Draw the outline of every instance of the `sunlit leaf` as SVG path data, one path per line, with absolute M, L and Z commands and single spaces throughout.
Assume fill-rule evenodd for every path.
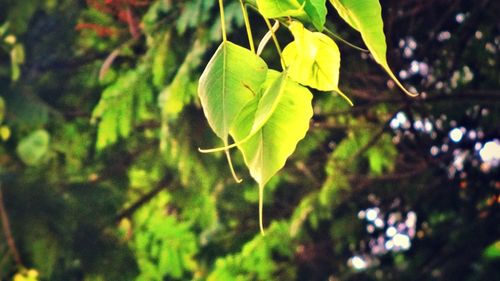
M 259 131 L 255 134 L 247 141 L 238 145 L 238 147 L 243 154 L 245 162 L 250 171 L 251 176 L 256 180 L 259 185 L 259 218 L 261 231 L 263 231 L 262 216 L 263 188 L 270 178 L 283 168 L 287 159 L 293 152 L 297 144 L 305 135 L 309 127 L 309 121 L 313 114 L 311 102 L 312 96 L 308 89 L 290 80 L 286 80 L 284 92 L 280 97 L 272 114 Z M 259 96 L 247 104 L 238 117 L 234 125 L 231 129 L 231 134 L 237 143 L 246 137 L 252 130 L 256 113 L 259 109 Z M 268 88 L 277 84 L 274 81 L 284 79 L 285 73 L 280 74 L 274 71 L 269 71 L 264 88 L 264 94 Z
M 305 88 L 287 79 L 284 92 L 279 100 L 274 111 L 267 121 L 255 135 L 248 141 L 237 147 L 242 151 L 246 163 L 250 170 L 252 177 L 261 185 L 265 185 L 270 178 L 279 170 L 284 166 L 286 160 L 295 149 L 296 145 L 305 135 L 309 127 L 309 121 L 313 114 L 311 104 L 312 94 Z M 237 142 L 248 135 L 251 130 L 254 123 L 255 114 L 258 110 L 259 106 L 259 99 L 255 98 L 242 111 L 231 130 L 231 134 Z M 263 88 L 272 87 L 275 81 L 282 79 L 282 75 L 274 71 L 269 71 L 268 77 Z
M 267 18 L 293 17 L 308 23 L 312 23 L 317 30 L 322 30 L 326 20 L 327 8 L 326 10 L 325 0 L 257 0 L 257 4 L 260 12 Z
M 223 42 L 209 62 L 200 78 L 199 83 L 198 92 L 203 108 L 204 112 L 209 124 L 214 132 L 219 137 L 227 144 L 227 138 L 229 134 L 229 130 L 236 117 L 248 101 L 250 101 L 259 90 L 266 77 L 267 66 L 261 58 L 244 48 L 236 45 L 230 42 Z
M 302 1 L 298 0 L 257 0 L 257 5 L 260 13 L 262 13 L 265 17 L 270 18 L 275 18 L 291 16 L 292 17 L 305 17 L 306 15 L 303 4 L 303 0 Z
M 324 0 L 306 0 L 304 8 L 311 22 L 317 30 L 322 31 L 326 20 L 327 10 L 326 5 L 326 1 Z
M 281 97 L 284 92 L 286 88 L 287 80 L 287 76 L 285 71 L 279 78 L 272 82 L 269 86 L 265 86 L 262 95 L 254 98 L 254 100 L 250 101 L 249 104 L 256 102 L 258 103 L 256 111 L 253 115 L 254 117 L 251 129 L 245 138 L 241 139 L 235 143 L 227 147 L 217 148 L 211 151 L 223 150 L 232 147 L 234 147 L 247 141 L 255 135 L 265 124 L 269 119 L 273 113 L 281 99 Z M 240 126 L 239 122 L 235 122 L 234 126 Z
M 290 77 L 295 81 L 301 84 L 315 88 L 324 91 L 335 91 L 343 95 L 338 87 L 340 64 L 340 52 L 337 45 L 332 39 L 321 33 L 317 32 L 312 32 L 308 30 L 299 22 L 291 22 L 290 28 L 295 40 L 285 47 L 283 51 L 283 56 L 286 66 L 289 66 L 288 72 Z
M 360 32 L 364 42 L 372 54 L 376 62 L 380 64 L 389 75 L 404 92 L 409 95 L 415 95 L 404 88 L 404 87 L 393 73 L 388 64 L 386 55 L 387 49 L 386 40 L 383 28 L 383 23 L 380 2 L 377 0 L 330 0 L 331 3 L 340 15 L 347 23 Z

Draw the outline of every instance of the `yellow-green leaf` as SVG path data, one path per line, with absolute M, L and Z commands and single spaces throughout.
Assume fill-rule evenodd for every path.
M 259 57 L 247 49 L 236 45 L 230 42 L 223 42 L 207 65 L 199 81 L 198 94 L 201 100 L 203 110 L 208 122 L 215 134 L 223 140 L 226 146 L 229 133 L 229 130 L 234 120 L 246 103 L 250 101 L 259 90 L 266 77 L 267 69 L 266 63 Z
M 262 202 L 263 188 L 270 178 L 283 168 L 287 159 L 294 151 L 298 142 L 304 137 L 309 127 L 309 121 L 313 114 L 312 105 L 311 106 L 312 95 L 308 89 L 286 78 L 286 73 L 279 74 L 278 72 L 270 70 L 263 88 L 264 93 L 270 88 L 276 87 L 276 82 L 285 79 L 284 92 L 278 96 L 276 106 L 271 115 L 260 129 L 247 141 L 238 145 L 239 150 L 243 153 L 245 162 L 250 171 L 251 176 L 256 180 L 259 185 L 259 214 L 261 230 L 263 229 L 262 224 Z M 231 134 L 237 143 L 248 136 L 252 129 L 259 106 L 260 96 L 257 96 L 246 105 L 236 119 L 235 124 L 231 129 Z
M 312 23 L 316 29 L 320 31 L 323 30 L 324 24 L 326 20 L 327 8 L 326 10 L 325 0 L 257 0 L 257 5 L 259 10 L 265 17 L 269 18 L 292 17 L 299 19 L 303 22 Z
M 318 31 L 322 31 L 326 20 L 327 11 L 326 4 L 325 0 L 306 0 L 304 8 L 311 22 Z
M 344 97 L 346 96 L 340 90 L 338 86 L 340 66 L 340 52 L 335 42 L 327 36 L 318 32 L 312 32 L 306 29 L 300 22 L 294 21 L 289 26 L 295 40 L 285 47 L 283 51 L 283 56 L 285 64 L 288 68 L 288 74 L 291 79 L 301 84 L 323 91 L 335 91 Z
M 288 17 L 286 16 L 294 17 L 305 17 L 306 15 L 303 4 L 304 1 L 294 0 L 257 0 L 257 5 L 260 13 L 262 13 L 265 17 L 270 18 Z
M 366 45 L 372 54 L 376 62 L 381 65 L 384 69 L 400 88 L 407 94 L 411 96 L 415 95 L 414 93 L 410 93 L 400 82 L 389 67 L 386 56 L 387 49 L 386 40 L 383 28 L 383 23 L 380 4 L 378 0 L 330 0 L 330 2 L 344 20 L 355 29 L 359 31 Z

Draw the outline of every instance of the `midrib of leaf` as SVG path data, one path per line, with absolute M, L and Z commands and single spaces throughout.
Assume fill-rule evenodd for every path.
M 257 111 L 254 117 L 254 122 L 248 135 L 242 139 L 234 142 L 233 144 L 229 145 L 227 143 L 222 147 L 215 148 L 211 149 L 202 149 L 199 151 L 206 152 L 213 152 L 222 151 L 244 144 L 261 131 L 265 124 L 270 119 L 278 104 L 282 94 L 285 89 L 287 73 L 288 69 L 285 69 L 283 73 L 283 77 L 277 79 L 284 79 L 280 84 L 279 93 L 277 98 L 273 102 L 271 109 L 265 117 L 257 120 L 259 116 L 256 114 L 259 112 L 258 110 L 262 101 L 259 101 L 257 108 Z M 248 89 L 252 91 L 249 87 Z
M 223 51 L 223 61 L 222 82 L 222 92 L 223 90 L 222 99 L 222 111 L 224 126 L 224 135 L 225 133 L 224 145 L 227 145 L 227 140 L 228 128 L 226 122 L 225 98 L 226 96 L 226 79 L 227 59 L 227 44 L 228 43 L 224 42 Z
M 225 105 L 227 91 L 226 86 L 227 63 L 227 42 L 223 42 L 223 60 L 222 83 L 222 113 L 224 125 L 224 134 L 225 136 L 223 140 L 224 146 L 228 145 L 229 126 L 226 121 L 226 103 Z M 230 168 L 231 173 L 235 181 L 239 183 L 243 180 L 239 178 L 236 173 L 233 165 L 229 150 L 225 149 L 224 151 Z
M 323 70 L 323 69 L 317 61 L 316 59 L 313 64 L 313 69 L 317 69 L 319 73 L 321 73 L 330 83 L 331 76 L 330 78 L 325 70 Z M 319 75 L 316 75 L 318 78 L 319 80 Z

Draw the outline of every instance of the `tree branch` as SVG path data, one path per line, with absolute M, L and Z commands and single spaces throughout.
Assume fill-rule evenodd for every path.
M 0 184 L 0 217 L 2 221 L 2 225 L 7 244 L 16 264 L 20 267 L 22 265 L 22 261 L 19 252 L 16 247 L 15 242 L 13 238 L 7 213 L 5 209 L 3 198 L 2 188 Z
M 405 107 L 399 107 L 391 116 L 391 117 L 386 120 L 383 125 L 373 136 L 369 141 L 347 160 L 348 164 L 349 163 L 353 161 L 357 158 L 361 156 L 371 147 L 377 143 L 384 133 L 389 127 L 391 120 Z
M 147 203 L 163 190 L 166 186 L 171 185 L 173 181 L 173 177 L 168 173 L 154 188 L 144 195 L 131 205 L 121 211 L 116 215 L 114 221 L 118 222 L 122 219 L 131 217 L 138 209 Z

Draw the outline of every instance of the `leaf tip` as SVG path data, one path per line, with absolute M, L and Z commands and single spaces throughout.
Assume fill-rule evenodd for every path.
M 387 72 L 391 78 L 402 91 L 407 95 L 411 97 L 416 97 L 420 94 L 416 93 L 413 93 L 406 89 L 399 80 L 394 74 L 391 70 L 389 66 L 386 64 L 382 66 Z
M 259 224 L 260 232 L 262 236 L 265 236 L 265 233 L 263 225 L 263 194 L 264 186 L 261 184 L 259 184 Z
M 350 98 L 346 95 L 338 88 L 334 90 L 336 93 L 346 100 L 348 104 L 352 107 L 354 106 L 354 104 Z

